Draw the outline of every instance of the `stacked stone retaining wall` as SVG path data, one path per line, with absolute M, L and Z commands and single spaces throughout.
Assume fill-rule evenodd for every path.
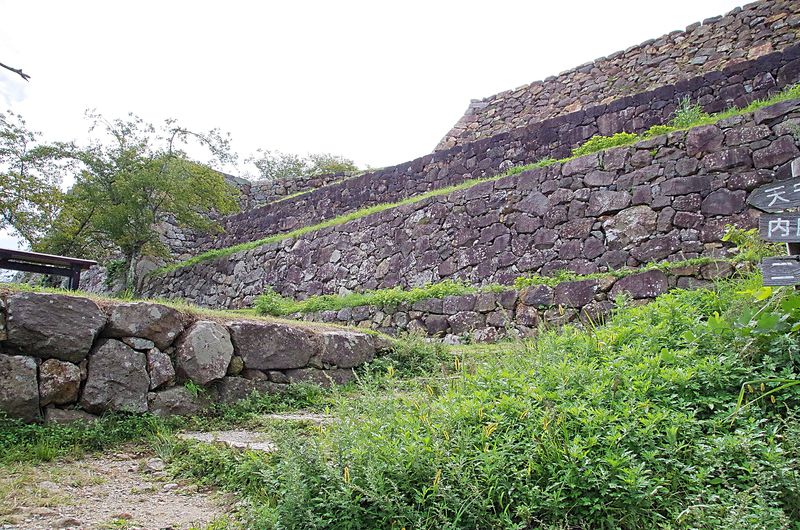
M 84 297 L 32 292 L 2 292 L 0 298 L 0 412 L 21 420 L 60 422 L 91 419 L 106 412 L 120 411 L 161 415 L 194 414 L 213 403 L 228 403 L 248 397 L 253 391 L 277 392 L 292 382 L 343 383 L 353 379 L 353 368 L 370 360 L 389 345 L 384 338 L 351 330 L 262 320 L 232 319 L 228 321 L 183 313 L 164 305 L 146 302 L 130 303 L 97 302 Z M 193 393 L 184 385 L 191 382 L 202 391 Z
M 486 182 L 459 191 L 391 209 L 335 226 L 147 278 L 144 289 L 148 296 L 178 297 L 211 307 L 247 307 L 266 287 L 274 287 L 281 295 L 302 298 L 311 295 L 400 286 L 413 287 L 447 278 L 460 279 L 479 286 L 490 283 L 511 284 L 521 274 L 565 269 L 584 274 L 652 262 L 720 255 L 725 225 L 754 227 L 756 214 L 745 205 L 747 193 L 759 185 L 790 176 L 790 161 L 799 155 L 800 100 L 791 100 L 711 125 L 672 133 L 627 147 L 613 149 Z
M 466 113 L 437 146 L 437 151 L 468 143 L 596 105 L 609 103 L 618 98 L 678 83 L 683 80 L 725 70 L 735 70 L 740 63 L 796 44 L 800 30 L 800 3 L 793 0 L 763 0 L 735 9 L 726 15 L 714 17 L 688 26 L 685 31 L 676 31 L 537 82 L 472 102 Z

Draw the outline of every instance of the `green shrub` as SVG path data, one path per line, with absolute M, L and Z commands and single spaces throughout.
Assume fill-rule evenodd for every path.
M 683 129 L 707 123 L 713 121 L 712 116 L 705 112 L 700 105 L 696 103 L 692 103 L 691 99 L 687 96 L 680 100 L 672 118 L 668 125 L 676 129 Z
M 572 156 L 577 157 L 620 146 L 630 145 L 641 139 L 638 135 L 625 132 L 621 132 L 610 136 L 595 135 L 580 146 L 572 150 Z

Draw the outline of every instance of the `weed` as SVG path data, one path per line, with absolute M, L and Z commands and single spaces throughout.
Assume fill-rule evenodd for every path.
M 621 132 L 610 136 L 605 136 L 595 135 L 580 146 L 572 150 L 572 157 L 578 157 L 615 147 L 632 144 L 641 139 L 639 135 L 625 132 Z

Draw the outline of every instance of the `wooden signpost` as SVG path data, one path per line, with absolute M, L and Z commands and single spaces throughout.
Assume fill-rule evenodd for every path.
M 791 179 L 762 186 L 753 191 L 748 199 L 748 204 L 767 213 L 759 218 L 759 236 L 768 241 L 786 243 L 788 256 L 764 258 L 761 264 L 764 286 L 781 286 L 800 285 L 800 213 L 786 212 L 800 208 L 800 158 L 793 160 Z

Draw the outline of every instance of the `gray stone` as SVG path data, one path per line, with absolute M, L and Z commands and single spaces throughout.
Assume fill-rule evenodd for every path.
M 245 369 L 241 372 L 241 376 L 248 380 L 257 381 L 270 380 L 266 372 L 259 370 L 249 369 Z
M 37 370 L 36 361 L 33 357 L 15 356 L 0 354 L 0 411 L 5 412 L 9 417 L 29 422 L 38 421 L 40 417 L 39 402 L 39 391 L 37 383 Z
M 180 339 L 176 349 L 176 372 L 179 378 L 191 380 L 201 385 L 206 385 L 212 381 L 225 376 L 233 354 L 233 346 L 229 332 L 224 326 L 212 321 L 199 321 L 194 323 Z
M 39 367 L 39 384 L 40 406 L 44 407 L 50 404 L 62 405 L 76 402 L 78 400 L 81 381 L 81 374 L 80 369 L 77 365 L 67 362 L 54 359 L 47 359 Z
M 146 352 L 147 368 L 150 380 L 150 390 L 155 390 L 161 387 L 174 383 L 176 374 L 170 356 L 156 348 L 152 348 Z
M 424 318 L 424 325 L 428 335 L 435 336 L 442 334 L 448 330 L 449 326 L 447 317 L 443 315 L 429 315 Z
M 443 313 L 447 315 L 452 315 L 462 311 L 470 311 L 474 310 L 476 299 L 476 295 L 471 295 L 447 296 L 443 299 Z
M 291 383 L 296 383 L 301 382 L 306 383 L 317 384 L 324 387 L 329 387 L 335 384 L 341 385 L 352 381 L 356 378 L 354 372 L 350 369 L 331 369 L 323 370 L 312 368 L 298 369 L 286 370 L 285 372 Z
M 462 311 L 450 316 L 448 320 L 452 334 L 461 335 L 469 333 L 478 328 L 482 327 L 484 324 L 484 319 L 481 314 L 471 311 Z
M 675 236 L 670 235 L 668 236 L 658 236 L 631 250 L 631 255 L 640 262 L 645 263 L 663 260 L 679 250 L 681 244 Z
M 571 160 L 563 164 L 561 168 L 561 172 L 563 176 L 567 177 L 578 174 L 584 174 L 598 167 L 598 154 L 591 154 Z
M 683 195 L 709 190 L 711 182 L 709 176 L 703 175 L 701 176 L 677 177 L 666 181 L 661 184 L 661 190 L 663 194 L 668 196 Z
M 598 216 L 622 210 L 629 206 L 632 198 L 628 192 L 620 191 L 599 190 L 592 193 L 590 197 L 587 209 L 586 214 L 592 216 Z
M 632 275 L 619 279 L 612 288 L 610 292 L 612 298 L 624 292 L 634 299 L 654 298 L 668 290 L 668 278 L 662 271 L 656 270 L 652 270 L 641 273 Z
M 623 210 L 602 223 L 608 242 L 617 241 L 624 245 L 633 242 L 638 242 L 650 236 L 656 229 L 656 223 L 658 214 L 649 207 L 644 205 L 639 205 Z
M 797 147 L 794 139 L 790 136 L 784 136 L 776 140 L 766 147 L 753 152 L 753 163 L 756 168 L 772 168 L 784 163 L 800 155 L 800 151 Z
M 202 398 L 196 396 L 186 388 L 181 386 L 178 386 L 161 391 L 149 393 L 147 397 L 149 412 L 157 416 L 171 416 L 178 415 L 182 416 L 198 414 L 203 408 Z
M 738 147 L 707 155 L 703 159 L 703 163 L 706 169 L 713 171 L 722 171 L 734 168 L 750 168 L 753 164 L 749 149 L 742 147 Z
M 372 360 L 376 352 L 372 337 L 365 334 L 342 330 L 326 331 L 321 333 L 322 348 L 321 359 L 323 363 L 341 368 L 351 368 Z
M 92 300 L 66 295 L 43 293 L 16 293 L 8 299 L 7 329 L 8 333 L 7 345 L 16 351 L 44 359 L 53 358 L 77 363 L 86 357 L 96 337 L 106 322 L 106 315 Z
M 136 350 L 145 351 L 155 348 L 155 343 L 150 340 L 137 337 L 122 337 L 121 340 L 126 344 L 132 348 Z
M 733 191 L 723 188 L 710 193 L 702 202 L 701 212 L 706 215 L 731 215 L 744 210 L 746 193 L 743 191 Z
M 520 300 L 525 305 L 533 307 L 548 307 L 553 305 L 554 297 L 553 289 L 551 287 L 544 285 L 536 285 L 524 289 L 520 294 Z
M 65 425 L 75 423 L 80 423 L 82 426 L 96 421 L 98 417 L 81 410 L 75 409 L 61 409 L 49 407 L 44 410 L 44 423 L 50 425 L 54 424 L 61 425 Z
M 176 310 L 167 306 L 146 302 L 138 302 L 118 305 L 113 308 L 110 315 L 108 328 L 104 331 L 104 335 L 110 337 L 138 337 L 148 339 L 154 342 L 156 347 L 163 351 L 171 345 L 184 328 L 180 313 Z
M 536 327 L 539 323 L 539 314 L 535 307 L 527 305 L 520 304 L 517 308 L 515 316 L 515 322 L 525 326 Z
M 147 411 L 147 395 L 151 381 L 147 373 L 145 354 L 132 349 L 120 341 L 112 339 L 101 340 L 89 356 L 88 375 L 80 402 L 81 407 L 91 413 L 98 414 L 108 411 L 122 411 L 142 413 Z
M 693 156 L 703 153 L 715 152 L 720 149 L 723 143 L 724 136 L 720 128 L 715 125 L 707 125 L 693 128 L 687 133 L 686 144 L 686 150 L 688 155 Z
M 262 370 L 281 370 L 306 367 L 310 359 L 320 351 L 320 344 L 319 337 L 311 331 L 287 324 L 268 322 L 245 321 L 229 323 L 235 353 L 243 358 L 245 367 Z
M 282 391 L 282 386 L 269 381 L 261 381 L 249 380 L 242 377 L 226 377 L 214 383 L 215 396 L 220 403 L 225 404 L 231 404 L 247 398 L 255 392 L 263 394 L 272 394 Z
M 563 282 L 556 286 L 554 292 L 554 303 L 561 306 L 573 308 L 579 308 L 584 306 L 593 300 L 598 287 L 598 282 L 595 280 L 583 280 L 574 282 Z

